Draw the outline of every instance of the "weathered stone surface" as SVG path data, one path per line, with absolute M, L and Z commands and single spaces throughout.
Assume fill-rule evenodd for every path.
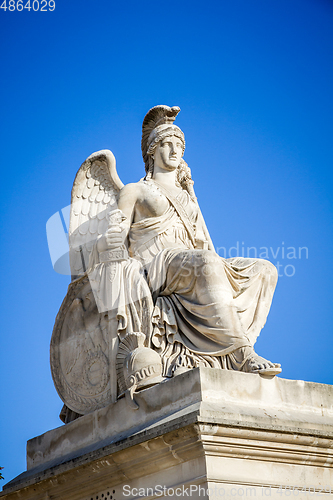
M 333 485 L 333 386 L 275 378 L 268 380 L 255 375 L 204 368 L 198 368 L 138 393 L 139 410 L 129 410 L 123 399 L 73 422 L 28 441 L 28 471 L 9 483 L 1 496 L 7 499 L 32 499 L 87 500 L 107 497 L 107 491 L 115 498 L 134 498 L 141 495 L 123 496 L 125 485 L 131 488 L 165 486 L 171 488 L 194 485 L 225 490 L 225 495 L 246 498 L 245 489 L 251 487 L 257 496 L 265 496 L 262 488 L 269 488 L 271 498 L 282 498 L 277 493 L 279 486 L 295 486 L 307 488 L 307 492 L 299 498 L 311 498 L 309 487 L 325 488 Z M 231 493 L 231 488 L 244 488 L 244 495 Z M 193 491 L 193 498 L 209 498 L 197 492 Z

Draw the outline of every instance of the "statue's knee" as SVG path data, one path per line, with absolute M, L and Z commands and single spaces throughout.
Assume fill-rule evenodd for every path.
M 209 250 L 199 249 L 201 250 L 195 250 L 193 255 L 196 260 L 203 263 L 217 263 L 215 264 L 223 263 L 223 261 L 218 254 Z
M 188 250 L 178 253 L 172 260 L 169 266 L 169 271 L 172 273 L 180 273 L 185 276 L 192 275 L 202 279 L 211 279 L 215 276 L 219 276 L 220 278 L 225 274 L 224 269 L 225 265 L 223 260 L 214 252 L 207 250 L 198 250 Z
M 225 265 L 224 261 L 214 252 L 207 250 L 196 250 L 193 256 L 192 264 L 194 269 L 195 275 L 201 279 L 203 284 L 205 282 L 210 285 L 218 280 L 221 283 L 226 280 Z

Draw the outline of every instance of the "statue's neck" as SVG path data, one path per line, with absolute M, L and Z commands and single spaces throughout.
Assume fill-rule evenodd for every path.
M 162 185 L 168 186 L 172 188 L 176 186 L 176 174 L 177 170 L 170 171 L 157 169 L 154 168 L 154 172 L 152 178 L 157 182 Z

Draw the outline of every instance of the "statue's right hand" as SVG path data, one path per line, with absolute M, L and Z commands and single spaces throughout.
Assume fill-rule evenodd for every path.
M 108 249 L 112 249 L 117 248 L 123 244 L 123 242 L 122 231 L 120 227 L 113 227 L 108 229 L 105 235 L 106 237 L 106 242 L 108 246 Z
M 104 235 L 100 238 L 97 244 L 97 250 L 100 252 L 121 247 L 123 245 L 124 241 L 121 228 L 119 227 L 113 227 L 108 229 Z

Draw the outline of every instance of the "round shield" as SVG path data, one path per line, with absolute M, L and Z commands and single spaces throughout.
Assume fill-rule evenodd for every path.
M 50 353 L 52 375 L 57 392 L 64 403 L 72 410 L 81 414 L 85 414 L 107 405 L 111 400 L 110 386 L 109 382 L 110 376 L 108 349 L 108 313 L 99 313 L 89 281 L 86 275 L 73 282 L 69 286 L 68 292 L 61 306 L 56 319 L 51 340 Z

